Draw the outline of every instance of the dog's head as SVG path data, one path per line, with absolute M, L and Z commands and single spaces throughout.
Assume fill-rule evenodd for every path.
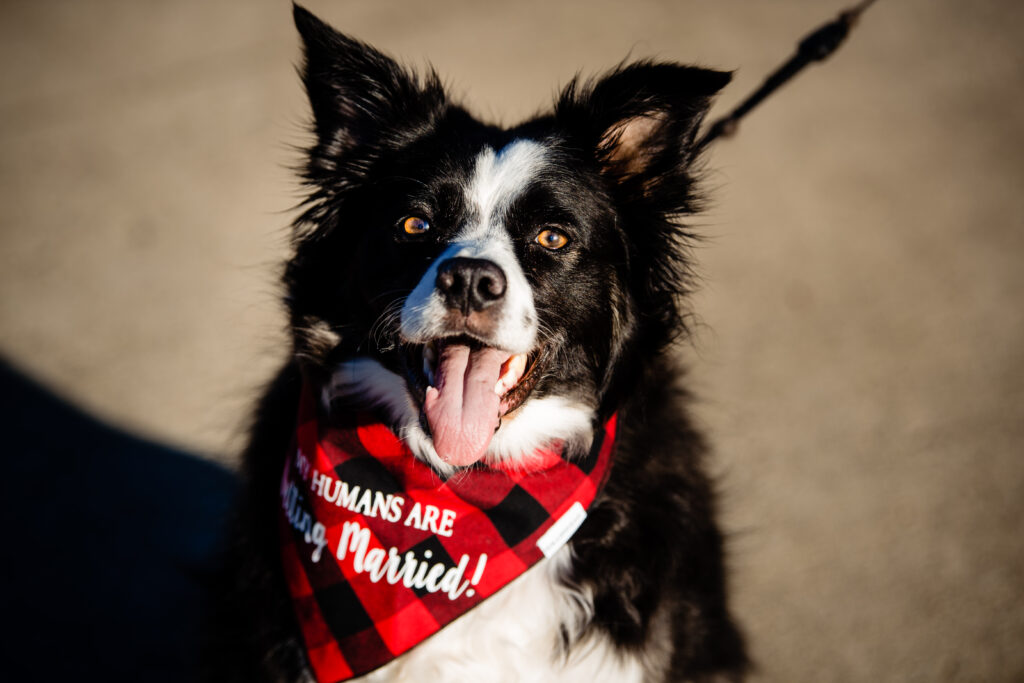
M 697 129 L 714 94 L 729 80 L 728 74 L 672 64 L 646 62 L 622 66 L 592 83 L 572 82 L 559 97 L 553 113 L 507 129 L 481 123 L 449 99 L 435 74 L 420 79 L 371 47 L 340 34 L 298 6 L 294 17 L 305 44 L 303 78 L 313 110 L 315 137 L 303 175 L 311 193 L 295 230 L 295 252 L 285 275 L 296 353 L 308 373 L 321 383 L 325 402 L 348 401 L 376 404 L 418 455 L 444 472 L 479 461 L 515 458 L 548 441 L 587 442 L 596 418 L 608 415 L 628 386 L 683 328 L 677 298 L 686 288 L 685 232 L 677 220 L 695 209 L 691 151 Z

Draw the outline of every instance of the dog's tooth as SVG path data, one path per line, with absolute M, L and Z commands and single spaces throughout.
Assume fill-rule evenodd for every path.
M 502 396 L 509 389 L 506 386 L 506 380 L 508 375 L 507 371 L 501 375 L 495 385 L 494 390 L 498 396 Z
M 522 376 L 526 366 L 527 358 L 526 354 L 517 354 L 509 359 L 505 365 L 505 371 L 501 376 L 495 386 L 495 393 L 501 397 L 517 384 L 519 380 Z

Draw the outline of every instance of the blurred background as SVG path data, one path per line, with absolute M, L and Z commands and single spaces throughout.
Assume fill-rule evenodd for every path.
M 711 439 L 731 553 L 734 608 L 750 639 L 760 681 L 1022 681 L 1024 675 L 1024 4 L 1013 0 L 880 0 L 829 63 L 810 68 L 751 115 L 736 138 L 716 144 L 709 157 L 712 209 L 696 221 L 706 239 L 697 251 L 704 287 L 693 303 L 702 325 L 686 349 L 701 422 Z M 251 402 L 284 356 L 285 339 L 276 283 L 299 190 L 292 173 L 308 113 L 294 68 L 300 49 L 284 0 L 144 2 L 117 0 L 22 2 L 0 2 L 0 354 L 3 358 L 3 448 L 4 610 L 19 636 L 3 638 L 0 654 L 21 681 L 53 679 L 55 671 L 106 680 L 183 680 L 189 671 L 188 638 L 196 623 L 195 581 L 206 571 L 233 485 L 231 475 Z M 630 55 L 688 62 L 737 71 L 714 112 L 722 115 L 791 52 L 799 38 L 843 9 L 845 0 L 576 2 L 555 0 L 500 3 L 309 0 L 308 7 L 336 26 L 419 68 L 432 62 L 456 95 L 487 120 L 510 123 L 544 108 L 575 73 L 598 73 Z

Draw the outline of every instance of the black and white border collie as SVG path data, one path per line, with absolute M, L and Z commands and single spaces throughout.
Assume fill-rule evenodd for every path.
M 303 384 L 314 386 L 326 410 L 349 404 L 375 410 L 416 455 L 446 477 L 478 462 L 516 461 L 546 443 L 561 442 L 568 458 L 586 452 L 596 428 L 617 412 L 619 431 L 610 478 L 572 541 L 507 587 L 405 655 L 365 677 L 374 681 L 629 681 L 738 680 L 747 667 L 743 643 L 727 609 L 722 545 L 712 489 L 703 470 L 704 443 L 688 421 L 674 346 L 686 333 L 681 299 L 691 284 L 684 218 L 697 210 L 693 142 L 712 98 L 730 79 L 726 73 L 668 63 L 640 62 L 620 66 L 597 80 L 569 83 L 551 112 L 509 129 L 482 123 L 449 98 L 435 74 L 421 79 L 376 50 L 337 32 L 298 6 L 293 13 L 306 50 L 302 76 L 313 110 L 315 139 L 303 169 L 308 198 L 294 229 L 294 252 L 284 274 L 294 344 L 292 358 L 269 388 L 258 409 L 244 465 L 246 486 L 225 576 L 207 675 L 217 681 L 311 681 L 281 570 L 278 546 L 278 487 Z

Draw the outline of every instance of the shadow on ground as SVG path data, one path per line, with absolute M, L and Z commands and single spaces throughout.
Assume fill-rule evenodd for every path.
M 119 431 L 74 408 L 0 359 L 0 423 L 3 427 L 5 465 L 0 485 L 0 517 L 5 541 L 0 547 L 3 613 L 7 633 L 0 642 L 6 680 L 186 681 L 195 678 L 195 651 L 204 600 L 203 579 L 210 571 L 236 485 L 233 473 L 193 455 Z

